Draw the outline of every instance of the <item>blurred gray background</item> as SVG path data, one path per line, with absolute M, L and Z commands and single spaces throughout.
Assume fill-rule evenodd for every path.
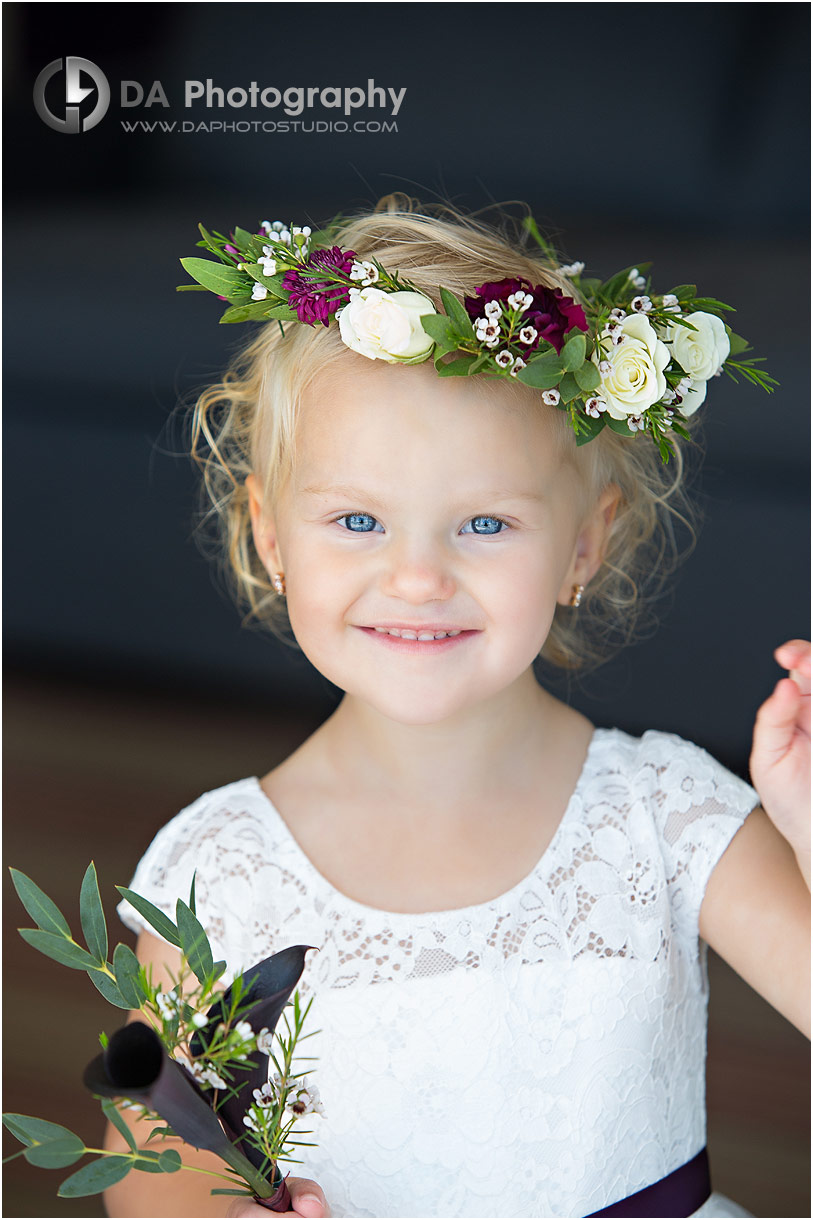
M 773 396 L 722 377 L 711 386 L 704 414 L 707 457 L 696 488 L 705 519 L 697 547 L 663 604 L 660 630 L 586 680 L 556 686 L 598 724 L 671 730 L 698 742 L 745 775 L 754 713 L 780 675 L 771 653 L 782 640 L 809 633 L 809 6 L 801 4 L 664 4 L 653 11 L 637 4 L 8 4 L 3 5 L 5 121 L 5 449 L 6 839 L 8 862 L 50 880 L 53 896 L 69 905 L 91 853 L 107 862 L 109 884 L 124 883 L 156 828 L 203 789 L 270 767 L 333 708 L 337 695 L 294 651 L 246 629 L 191 541 L 195 481 L 170 418 L 178 400 L 219 373 L 242 334 L 218 324 L 219 309 L 209 297 L 178 295 L 179 257 L 194 253 L 198 221 L 221 231 L 279 217 L 314 223 L 395 189 L 476 209 L 494 200 L 524 199 L 567 254 L 602 276 L 636 260 L 652 260 L 658 287 L 686 282 L 737 307 L 733 328 L 750 339 L 782 386 Z M 731 1103 L 728 1085 L 716 1085 L 719 1185 L 759 1214 L 808 1214 L 806 1045 L 784 1022 L 756 1006 L 730 1073 L 741 1083 L 768 1054 L 778 1056 L 762 1090 Z M 210 79 L 218 87 L 356 86 L 370 79 L 406 92 L 393 131 L 181 132 L 183 121 L 282 120 L 280 111 L 184 108 L 184 81 Z M 67 54 L 91 59 L 111 82 L 111 107 L 99 125 L 76 136 L 52 131 L 34 113 L 31 90 L 42 67 Z M 53 1202 L 56 1178 L 23 1166 L 8 1214 L 69 1214 L 70 1204 Z M 121 107 L 120 82 L 161 83 L 170 106 Z M 724 1032 L 746 1003 L 735 979 L 716 1045 L 736 1045 Z M 177 123 L 174 131 L 124 131 L 121 122 Z M 66 103 L 61 72 L 46 93 L 54 111 Z M 772 1116 L 742 1141 L 742 1117 Z M 18 986 L 33 952 L 9 959 Z M 317 107 L 301 123 L 344 117 Z M 6 1107 L 45 1113 L 17 1096 Z M 359 109 L 356 119 L 381 121 L 381 112 Z M 772 1140 L 778 1161 L 759 1160 Z

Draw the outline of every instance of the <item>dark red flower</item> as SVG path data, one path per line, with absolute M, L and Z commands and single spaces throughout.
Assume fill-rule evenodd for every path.
M 472 321 L 485 316 L 485 304 L 493 299 L 506 304 L 508 297 L 520 290 L 530 292 L 534 301 L 522 316 L 522 325 L 536 328 L 537 336 L 531 345 L 524 345 L 529 352 L 537 348 L 541 340 L 545 340 L 553 346 L 557 353 L 561 352 L 567 332 L 574 327 L 586 332 L 588 325 L 583 309 L 573 298 L 564 295 L 560 288 L 551 289 L 543 285 L 532 285 L 526 279 L 509 278 L 496 282 L 486 283 L 475 288 L 476 296 L 465 298 L 464 305 Z
M 334 282 L 331 278 L 320 279 L 318 275 L 305 275 L 302 271 L 324 268 L 348 275 L 357 255 L 352 251 L 342 251 L 338 246 L 316 251 L 309 256 L 301 268 L 288 270 L 283 277 L 282 286 L 289 294 L 289 304 L 295 311 L 299 320 L 309 325 L 322 324 L 328 327 L 330 317 L 348 300 L 348 285 Z

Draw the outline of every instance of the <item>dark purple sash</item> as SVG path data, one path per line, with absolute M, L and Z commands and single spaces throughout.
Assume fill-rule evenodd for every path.
M 687 1217 L 699 1209 L 711 1194 L 710 1176 L 707 1149 L 705 1148 L 691 1160 L 657 1182 L 595 1213 L 591 1213 L 590 1217 L 639 1217 L 662 1218 Z

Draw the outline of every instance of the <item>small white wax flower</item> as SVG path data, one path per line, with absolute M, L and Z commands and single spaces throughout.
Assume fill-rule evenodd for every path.
M 585 406 L 585 413 L 597 419 L 607 408 L 606 401 L 597 396 L 593 396 L 586 401 Z
M 646 281 L 645 277 L 640 274 L 638 268 L 632 268 L 628 275 L 628 279 L 633 283 L 634 287 L 639 288 L 639 289 L 645 287 Z
M 273 1036 L 265 1026 L 257 1035 L 257 1050 L 261 1053 L 268 1055 L 272 1053 L 273 1045 Z
M 609 361 L 604 360 L 599 363 L 599 371 L 602 376 L 607 376 L 612 372 L 612 367 Z
M 623 320 L 627 316 L 625 311 L 618 307 L 611 309 L 609 317 L 619 322 Z
M 245 1126 L 258 1133 L 259 1129 L 258 1126 L 251 1114 L 245 1114 L 242 1121 Z
M 507 368 L 514 363 L 514 356 L 506 349 L 502 349 L 494 358 L 498 366 L 504 369 Z
M 673 294 L 665 294 L 662 299 L 662 307 L 665 311 L 674 312 L 679 312 L 680 308 L 678 298 Z
M 272 227 L 271 222 L 265 220 L 260 223 L 260 229 L 268 236 L 272 231 Z
M 537 336 L 538 332 L 535 327 L 529 325 L 522 328 L 519 333 L 519 339 L 522 343 L 527 344 L 533 343 Z
M 282 232 L 285 228 L 283 222 L 277 221 L 272 223 L 271 228 L 278 233 Z
M 265 300 L 268 294 L 268 289 L 264 286 L 255 282 L 252 289 L 252 301 L 258 301 Z
M 271 1084 L 266 1082 L 261 1089 L 255 1088 L 253 1091 L 253 1096 L 256 1103 L 261 1106 L 266 1106 L 273 1105 L 275 1101 L 275 1093 Z
M 570 278 L 581 275 L 585 268 L 585 263 L 581 261 L 577 261 L 572 264 L 560 267 L 559 270 L 562 275 Z
M 485 304 L 484 312 L 488 318 L 499 318 L 501 314 L 501 307 L 499 301 L 493 300 Z
M 212 1068 L 205 1068 L 200 1073 L 200 1078 L 214 1088 L 219 1089 L 227 1089 L 227 1082 Z
M 254 1032 L 250 1023 L 244 1020 L 236 1023 L 233 1031 L 236 1036 L 243 1041 L 246 1041 L 254 1037 Z
M 532 294 L 520 290 L 508 296 L 508 303 L 511 308 L 517 311 L 523 312 L 528 309 L 533 302 L 533 298 Z
M 554 388 L 549 390 L 543 391 L 542 396 L 543 402 L 551 406 L 557 406 L 560 400 L 560 394 L 558 390 Z
M 156 1004 L 163 1018 L 168 1021 L 172 1020 L 177 1014 L 177 996 L 174 990 L 168 993 L 157 992 L 155 999 Z
M 526 362 L 521 357 L 517 357 L 510 371 L 510 376 L 516 376 L 520 370 L 526 367 Z
M 377 282 L 379 278 L 379 274 L 378 270 L 372 262 L 365 260 L 355 260 L 352 265 L 350 272 L 350 278 L 361 283 L 364 288 Z
M 279 232 L 279 239 L 282 243 L 291 246 L 291 234 L 289 230 L 282 228 Z
M 262 266 L 264 275 L 268 276 L 272 276 L 276 274 L 277 267 L 276 260 L 267 254 L 258 259 L 258 263 Z
M 307 1082 L 307 1078 L 303 1078 L 288 1097 L 287 1106 L 290 1112 L 298 1116 L 309 1114 L 317 1114 L 324 1117 L 324 1108 L 321 1102 L 318 1088 Z
M 639 312 L 649 312 L 653 308 L 653 304 L 649 296 L 645 295 L 637 296 L 631 302 L 632 308 Z
M 628 416 L 626 420 L 628 426 L 631 431 L 644 430 L 645 424 L 642 416 L 636 416 Z
M 191 1023 L 195 1028 L 200 1029 L 204 1027 L 208 1024 L 208 1017 L 203 1013 L 195 1013 L 191 1019 Z

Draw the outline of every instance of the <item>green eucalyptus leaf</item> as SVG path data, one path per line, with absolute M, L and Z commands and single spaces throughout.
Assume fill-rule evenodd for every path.
M 580 388 L 586 392 L 591 392 L 597 389 L 601 382 L 600 372 L 596 366 L 590 359 L 574 371 L 575 378 Z
M 470 368 L 476 358 L 471 354 L 467 353 L 447 363 L 436 363 L 436 368 L 439 375 L 447 377 L 454 376 L 467 376 Z
M 113 1099 L 109 1098 L 105 1098 L 102 1102 L 101 1107 L 104 1114 L 107 1119 L 117 1130 L 123 1137 L 133 1152 L 137 1150 L 137 1144 L 134 1136 L 129 1126 L 123 1117 L 118 1107 Z
M 181 943 L 177 928 L 167 916 L 150 902 L 126 887 L 116 886 L 118 891 L 139 913 L 156 932 L 173 946 L 180 947 Z
M 247 321 L 266 321 L 273 318 L 278 318 L 282 320 L 294 320 L 296 316 L 295 312 L 286 305 L 280 305 L 275 298 L 269 298 L 262 301 L 252 301 L 246 304 L 232 306 L 226 309 L 219 319 L 220 323 L 241 323 Z
M 100 964 L 106 963 L 108 945 L 108 933 L 98 885 L 95 864 L 91 861 L 85 873 L 80 892 L 80 920 L 88 949 Z
M 569 403 L 581 395 L 582 391 L 573 373 L 568 370 L 563 376 L 559 383 L 559 387 L 560 398 L 563 403 Z
M 159 1163 L 163 1172 L 171 1173 L 176 1172 L 182 1168 L 182 1160 L 179 1152 L 175 1149 L 167 1149 L 159 1152 Z
M 86 1165 L 62 1183 L 57 1193 L 59 1197 L 68 1198 L 83 1197 L 99 1193 L 123 1179 L 130 1170 L 132 1163 L 130 1156 L 116 1155 L 107 1155 L 98 1158 Z
M 214 263 L 210 260 L 191 257 L 181 259 L 181 264 L 191 277 L 210 291 L 223 296 L 230 300 L 241 300 L 246 297 L 250 298 L 250 290 L 246 282 L 246 274 L 230 266 Z
M 62 935 L 37 929 L 19 929 L 20 936 L 29 944 L 45 955 L 62 964 L 71 968 L 87 970 L 97 965 L 95 959 L 85 950 Z
M 551 353 L 531 359 L 524 368 L 517 375 L 517 379 L 528 386 L 542 390 L 555 388 L 559 383 L 564 371 L 561 357 L 555 353 Z
M 73 1164 L 83 1156 L 86 1150 L 84 1142 L 77 1136 L 70 1135 L 44 1143 L 40 1143 L 26 1148 L 24 1155 L 25 1159 L 33 1165 L 45 1168 L 63 1168 Z
M 726 329 L 730 343 L 730 349 L 729 356 L 733 357 L 741 354 L 749 350 L 751 346 L 748 340 L 736 334 L 726 325 Z
M 18 895 L 27 912 L 41 930 L 71 937 L 70 927 L 56 904 L 28 877 L 17 869 L 10 868 L 11 877 Z
M 420 315 L 420 321 L 422 328 L 436 343 L 442 354 L 457 349 L 460 339 L 453 321 L 445 315 L 435 314 Z
M 607 412 L 599 414 L 598 419 L 586 415 L 581 422 L 587 426 L 582 428 L 576 435 L 576 441 L 577 447 L 584 445 L 595 438 L 602 430 L 608 421 Z
M 283 321 L 294 321 L 298 320 L 298 316 L 295 310 L 285 302 L 278 304 L 272 304 L 267 310 L 265 316 L 268 318 Z
M 26 1145 L 41 1144 L 69 1138 L 78 1139 L 70 1130 L 63 1126 L 44 1120 L 30 1116 L 14 1113 L 7 1113 L 2 1115 L 2 1122 L 10 1132 L 21 1142 Z
M 132 1168 L 141 1172 L 156 1173 L 161 1173 L 165 1172 L 160 1162 L 160 1155 L 157 1151 L 142 1149 L 137 1157 L 133 1158 L 132 1164 Z
M 586 337 L 583 332 L 579 331 L 570 337 L 564 346 L 560 355 L 565 369 L 572 372 L 581 367 L 584 362 L 586 354 Z
M 113 967 L 118 987 L 123 998 L 129 1008 L 134 1009 L 140 1008 L 146 997 L 140 984 L 140 964 L 134 952 L 126 945 L 121 943 L 116 946 L 113 957 Z
M 447 315 L 452 321 L 461 338 L 474 339 L 474 329 L 470 318 L 463 304 L 447 289 L 441 287 L 440 292 L 442 302 Z
M 88 969 L 87 973 L 92 983 L 107 1001 L 117 1007 L 126 1011 L 133 1007 L 124 997 L 116 981 L 108 974 L 98 969 Z
M 205 930 L 186 904 L 179 899 L 176 905 L 176 916 L 183 954 L 193 972 L 201 983 L 205 982 L 213 967 L 213 954 Z
M 630 430 L 625 420 L 618 420 L 608 415 L 607 424 L 611 430 L 622 436 L 635 436 L 636 433 Z

